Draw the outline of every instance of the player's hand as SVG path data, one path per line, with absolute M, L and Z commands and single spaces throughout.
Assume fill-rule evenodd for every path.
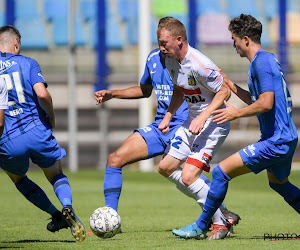
M 198 118 L 193 119 L 189 127 L 189 132 L 190 132 L 194 135 L 198 135 L 202 130 L 205 124 L 206 120 L 204 118 L 203 120 L 201 116 L 196 117 Z
M 170 122 L 169 122 L 164 119 L 163 119 L 161 123 L 159 124 L 158 129 L 164 134 L 168 133 L 169 132 L 169 128 Z
M 238 111 L 236 108 L 225 101 L 224 102 L 226 108 L 222 109 L 219 109 L 212 112 L 213 116 L 212 120 L 218 124 L 221 124 L 225 122 L 235 120 L 237 117 L 238 119 Z
M 112 92 L 109 90 L 101 90 L 94 93 L 94 94 L 96 102 L 96 106 L 97 105 L 100 103 L 110 100 L 112 97 Z

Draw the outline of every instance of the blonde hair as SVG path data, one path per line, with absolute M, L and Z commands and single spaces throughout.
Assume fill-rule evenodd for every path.
M 177 19 L 173 17 L 167 16 L 168 17 L 164 17 L 159 20 L 159 23 L 157 31 L 157 35 L 158 37 L 162 29 L 165 29 L 169 31 L 173 37 L 181 36 L 183 40 L 183 41 L 187 41 L 187 37 L 186 30 L 185 26 Z

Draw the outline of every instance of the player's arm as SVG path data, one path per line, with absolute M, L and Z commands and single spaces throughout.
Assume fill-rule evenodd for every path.
M 34 90 L 37 95 L 39 103 L 43 110 L 46 112 L 47 116 L 47 121 L 52 129 L 55 127 L 55 118 L 52 101 L 52 98 L 50 94 L 43 83 L 41 82 L 39 82 L 35 84 L 34 83 L 33 88 Z
M 252 103 L 250 92 L 242 88 L 236 84 L 231 80 L 229 79 L 227 75 L 226 75 L 220 70 L 219 70 L 223 77 L 223 80 L 226 85 L 227 83 L 227 85 L 233 93 L 235 93 L 240 99 L 246 103 L 246 104 L 251 105 Z
M 122 99 L 132 99 L 147 98 L 151 96 L 152 91 L 153 87 L 152 85 L 148 85 L 140 84 L 140 86 L 136 86 L 125 89 L 119 90 L 103 90 L 95 92 L 95 98 L 97 102 L 97 104 L 107 101 L 113 98 Z
M 259 98 L 255 102 L 248 106 L 240 109 L 237 109 L 232 106 L 225 101 L 226 108 L 214 111 L 215 116 L 213 117 L 213 121 L 219 123 L 217 124 L 225 123 L 223 122 L 234 120 L 241 117 L 246 117 L 258 115 L 262 113 L 270 111 L 272 109 L 274 102 L 274 92 L 272 91 L 268 91 L 259 95 Z
M 196 135 L 200 133 L 204 126 L 207 119 L 211 116 L 212 112 L 219 108 L 224 104 L 224 100 L 228 100 L 230 96 L 230 91 L 229 87 L 225 84 L 222 84 L 219 90 L 215 95 L 212 101 L 204 111 L 200 114 L 192 121 L 190 125 L 189 130 L 191 133 Z
M 164 134 L 169 132 L 169 128 L 170 122 L 172 118 L 178 109 L 182 104 L 184 101 L 183 94 L 180 90 L 177 85 L 174 84 L 172 97 L 171 100 L 169 107 L 163 119 L 158 127 L 158 129 L 164 133 Z
M 5 121 L 4 116 L 5 110 L 1 109 L 0 110 L 0 138 L 2 136 L 4 128 Z

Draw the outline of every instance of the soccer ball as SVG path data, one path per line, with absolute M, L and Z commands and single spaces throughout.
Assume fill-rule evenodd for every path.
M 95 210 L 90 217 L 90 227 L 93 233 L 97 236 L 101 238 L 110 238 L 117 234 L 120 230 L 121 226 L 121 219 L 117 211 L 110 207 L 100 207 Z

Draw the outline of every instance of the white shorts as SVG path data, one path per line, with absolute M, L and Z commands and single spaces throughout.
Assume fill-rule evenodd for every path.
M 230 123 L 228 122 L 219 125 L 216 123 L 209 120 L 206 122 L 204 127 L 200 134 L 194 136 L 189 130 L 189 126 L 192 120 L 193 119 L 189 117 L 184 123 L 176 132 L 168 147 L 166 148 L 165 153 L 166 153 L 180 160 L 186 160 L 186 163 L 194 165 L 199 168 L 205 170 L 203 171 L 209 172 L 210 170 L 209 162 L 219 149 L 225 140 L 230 130 Z

